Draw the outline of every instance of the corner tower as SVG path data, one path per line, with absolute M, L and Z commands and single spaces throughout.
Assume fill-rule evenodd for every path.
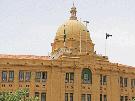
M 59 27 L 56 33 L 55 40 L 54 38 L 54 43 L 52 43 L 52 53 L 56 52 L 60 49 L 63 48 L 70 49 L 72 54 L 75 54 L 76 55 L 80 53 L 93 53 L 94 51 L 94 43 L 93 45 L 92 41 L 90 37 L 90 34 L 87 28 L 82 22 L 77 20 L 77 16 L 76 15 L 77 11 L 75 5 L 74 7 L 74 3 L 73 6 L 70 11 L 71 16 L 70 16 L 69 20 L 68 20 L 63 24 Z

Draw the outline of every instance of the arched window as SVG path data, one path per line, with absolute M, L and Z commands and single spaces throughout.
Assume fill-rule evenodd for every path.
M 92 84 L 92 73 L 90 69 L 86 68 L 85 67 L 82 71 L 82 82 L 86 84 Z

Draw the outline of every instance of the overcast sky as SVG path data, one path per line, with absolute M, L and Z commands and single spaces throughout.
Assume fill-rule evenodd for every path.
M 72 6 L 72 0 L 0 0 L 0 54 L 23 54 L 44 55 L 48 55 L 48 52 L 51 52 L 51 41 L 52 43 L 56 33 L 59 26 L 67 20 L 70 16 L 69 11 Z M 90 31 L 90 35 L 92 39 L 95 44 L 95 50 L 99 54 L 105 54 L 105 34 L 106 32 L 114 36 L 107 41 L 107 54 L 111 62 L 117 62 L 123 64 L 135 66 L 135 5 L 135 0 L 75 0 L 75 5 L 77 8 L 77 16 L 83 20 L 89 20 L 90 22 L 88 27 Z

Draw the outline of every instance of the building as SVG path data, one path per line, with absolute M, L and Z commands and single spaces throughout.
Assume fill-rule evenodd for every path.
M 77 20 L 76 12 L 77 12 L 76 8 L 74 4 L 70 11 L 71 15 L 70 19 L 59 27 L 54 40 L 54 43 L 52 43 L 52 52 L 50 56 L 43 56 L 21 55 L 0 55 L 0 91 L 7 91 L 12 93 L 17 89 L 28 88 L 30 92 L 27 96 L 38 96 L 41 101 L 131 101 L 135 96 L 135 68 L 133 67 L 122 65 L 117 63 L 113 63 L 109 62 L 108 57 L 99 55 L 94 51 L 94 45 L 90 37 L 90 34 L 86 26 Z

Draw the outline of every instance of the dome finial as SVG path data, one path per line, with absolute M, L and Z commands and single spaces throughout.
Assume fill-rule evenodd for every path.
M 70 20 L 77 20 L 76 13 L 77 12 L 76 8 L 74 4 L 74 0 L 73 2 L 73 6 L 70 11 L 71 15 Z

